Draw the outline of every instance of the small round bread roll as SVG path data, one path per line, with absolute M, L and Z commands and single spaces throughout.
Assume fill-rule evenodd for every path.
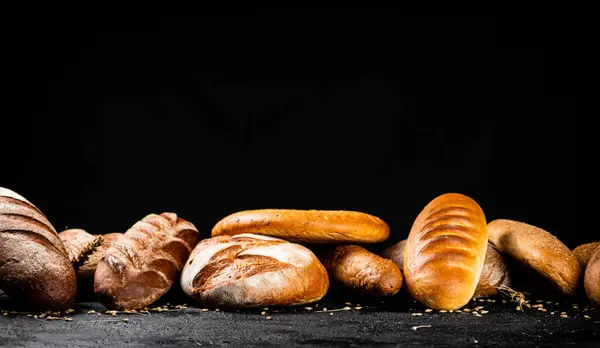
M 440 196 L 431 201 L 416 218 L 408 237 L 404 253 L 404 273 L 407 290 L 412 297 L 423 304 L 434 309 L 454 310 L 463 307 L 471 300 L 481 277 L 487 246 L 486 218 L 481 208 L 473 199 L 461 194 L 449 193 Z
M 509 267 L 504 259 L 494 246 L 488 243 L 484 264 L 479 282 L 474 294 L 475 298 L 489 297 L 498 294 L 502 286 L 509 286 L 510 282 Z
M 529 267 L 551 282 L 565 295 L 572 296 L 576 294 L 580 277 L 582 273 L 579 262 L 573 253 L 557 238 L 541 228 L 521 222 L 504 219 L 498 219 L 488 223 L 488 233 L 490 242 L 502 253 Z
M 582 271 L 586 268 L 587 264 L 590 259 L 592 254 L 600 244 L 600 242 L 594 242 L 590 243 L 584 244 L 577 247 L 572 251 L 575 256 L 578 260 L 580 264 Z
M 329 288 L 329 279 L 327 271 L 312 251 L 302 245 L 290 243 L 281 239 L 266 236 L 250 234 L 240 234 L 233 236 L 219 236 L 203 240 L 194 249 L 185 265 L 181 275 L 181 287 L 186 294 L 201 304 L 223 307 L 236 308 L 299 305 L 318 301 L 325 296 Z
M 592 304 L 597 307 L 600 307 L 600 245 L 592 254 L 588 263 L 587 267 L 585 271 L 584 280 L 584 285 L 587 296 Z
M 319 255 L 319 258 L 327 270 L 332 280 L 356 291 L 367 295 L 378 296 L 392 296 L 396 294 L 400 291 L 403 281 L 403 276 L 399 268 L 393 261 L 381 257 L 357 245 L 341 245 Z
M 224 218 L 215 225 L 212 230 L 212 236 L 229 235 L 234 235 L 246 233 L 265 235 L 284 239 L 292 242 L 305 243 L 376 243 L 385 241 L 389 236 L 389 226 L 379 218 L 365 213 L 349 211 L 301 210 L 279 209 L 263 209 L 238 212 Z
M 405 239 L 385 249 L 381 254 L 382 257 L 392 260 L 403 272 L 404 269 L 404 252 L 406 244 L 406 239 Z

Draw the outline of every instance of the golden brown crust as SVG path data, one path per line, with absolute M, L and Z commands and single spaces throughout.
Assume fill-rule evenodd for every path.
M 349 211 L 302 210 L 280 209 L 263 209 L 238 212 L 224 218 L 215 225 L 212 230 L 212 236 L 227 235 L 233 235 L 248 233 L 272 236 L 294 242 L 319 243 L 340 243 L 344 242 L 361 243 L 376 243 L 385 241 L 389 236 L 389 226 L 379 218 L 365 213 Z
M 487 237 L 485 216 L 479 205 L 472 199 L 464 195 L 455 193 L 448 193 L 437 197 L 426 206 L 415 220 L 406 243 L 404 255 L 404 273 L 407 290 L 416 300 L 431 308 L 448 310 L 462 307 L 471 300 L 480 278 L 487 248 Z
M 581 245 L 572 250 L 573 253 L 578 260 L 580 265 L 583 272 L 586 268 L 587 264 L 591 257 L 591 256 L 598 246 L 600 246 L 600 242 L 594 242 Z
M 587 267 L 585 271 L 584 280 L 584 285 L 587 296 L 592 304 L 597 307 L 600 307 L 600 246 L 595 249 L 595 250 L 592 254 L 588 263 Z
M 148 306 L 154 302 L 168 291 L 181 270 L 191 251 L 200 239 L 200 235 L 193 224 L 178 217 L 173 213 L 164 213 L 159 215 L 153 214 L 147 216 L 133 226 L 125 234 L 116 236 L 117 238 L 107 250 L 97 266 L 94 278 L 94 291 L 102 303 L 109 308 L 122 309 L 137 309 Z
M 382 257 L 392 260 L 399 268 L 402 272 L 404 269 L 404 253 L 407 239 L 405 239 L 385 249 L 381 254 Z
M 76 291 L 76 281 L 75 272 L 69 258 L 66 250 L 54 228 L 43 214 L 27 200 L 13 191 L 0 187 L 0 287 L 7 295 L 21 299 L 33 310 L 49 309 L 54 310 L 65 310 L 69 308 L 75 299 Z
M 401 272 L 397 265 L 392 261 L 381 257 L 357 245 L 340 245 L 331 250 L 322 254 L 319 258 L 327 270 L 331 278 L 338 283 L 355 290 L 364 294 L 378 296 L 392 296 L 396 294 L 400 291 L 403 281 L 403 277 Z
M 219 236 L 204 240 L 196 246 L 187 261 L 181 276 L 181 286 L 185 293 L 201 304 L 235 308 L 297 305 L 318 301 L 328 292 L 329 280 L 327 272 L 315 255 L 306 247 L 271 237 L 249 234 L 242 234 L 233 236 Z
M 498 250 L 493 245 L 488 243 L 484 264 L 478 285 L 473 296 L 477 298 L 488 297 L 498 294 L 500 292 L 499 288 L 503 286 L 510 286 L 510 281 L 509 268 L 506 262 Z
M 490 242 L 502 253 L 532 269 L 553 283 L 565 295 L 572 296 L 576 294 L 582 272 L 578 261 L 574 254 L 557 238 L 541 228 L 521 222 L 505 219 L 498 219 L 488 223 L 488 233 Z

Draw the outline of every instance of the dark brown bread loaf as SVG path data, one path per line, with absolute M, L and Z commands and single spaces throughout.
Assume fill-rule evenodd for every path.
M 402 272 L 404 269 L 404 254 L 406 243 L 406 239 L 405 239 L 385 249 L 381 254 L 382 257 L 392 260 L 399 268 Z
M 57 233 L 44 214 L 22 196 L 10 190 L 0 187 L 0 287 L 7 295 L 22 300 L 33 310 L 65 310 L 70 307 L 76 297 L 76 276 L 67 252 Z
M 600 247 L 597 247 L 593 254 L 591 256 L 586 268 L 584 278 L 584 283 L 585 291 L 591 303 L 596 307 L 600 307 Z
M 233 236 L 219 236 L 204 240 L 197 245 L 190 256 L 181 275 L 181 287 L 186 294 L 201 304 L 233 308 L 299 305 L 319 301 L 329 290 L 329 278 L 327 272 L 313 252 L 304 246 L 268 236 L 248 234 L 240 234 Z
M 437 197 L 428 204 L 417 217 L 408 237 L 404 253 L 404 273 L 407 290 L 412 297 L 427 306 L 436 309 L 452 310 L 462 307 L 471 300 L 480 279 L 487 249 L 486 218 L 480 206 L 472 199 L 462 194 L 448 193 Z
M 247 233 L 272 236 L 299 243 L 375 243 L 385 241 L 389 236 L 389 226 L 379 218 L 362 212 L 346 211 L 302 210 L 278 209 L 263 209 L 238 212 L 224 218 L 215 225 L 212 230 L 212 236 L 227 235 L 233 235 Z
M 191 251 L 199 241 L 200 235 L 193 224 L 180 218 L 175 213 L 164 213 L 159 215 L 151 214 L 142 219 L 121 236 L 106 250 L 105 255 L 100 261 L 96 269 L 94 280 L 94 289 L 97 296 L 106 307 L 117 309 L 138 309 L 150 305 L 166 293 L 178 276 Z
M 585 271 L 587 264 L 591 257 L 591 256 L 598 246 L 600 246 L 600 242 L 594 242 L 581 245 L 572 250 L 573 253 L 578 260 L 580 264 L 581 269 Z
M 575 295 L 580 284 L 580 278 L 582 274 L 579 262 L 573 253 L 557 238 L 541 228 L 521 222 L 504 219 L 497 219 L 488 224 L 489 240 L 499 251 L 538 273 L 553 284 L 564 294 L 570 296 Z
M 396 294 L 400 291 L 403 281 L 403 276 L 399 268 L 393 261 L 381 257 L 357 245 L 340 245 L 331 250 L 320 254 L 319 258 L 327 270 L 331 279 L 336 282 L 364 294 L 376 296 L 391 296 Z
M 505 260 L 498 250 L 492 245 L 488 243 L 484 264 L 478 285 L 473 296 L 477 298 L 484 297 L 489 297 L 498 294 L 500 291 L 501 287 L 510 287 L 510 277 L 509 268 Z

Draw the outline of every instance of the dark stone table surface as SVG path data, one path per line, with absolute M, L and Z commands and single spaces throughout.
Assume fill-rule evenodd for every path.
M 378 346 L 390 347 L 403 346 L 463 346 L 474 347 L 557 346 L 600 347 L 600 310 L 587 308 L 585 303 L 575 304 L 564 301 L 547 303 L 531 301 L 531 305 L 542 305 L 546 312 L 536 308 L 518 311 L 514 302 L 502 303 L 502 298 L 471 302 L 465 307 L 471 310 L 480 306 L 477 317 L 474 313 L 429 311 L 412 301 L 404 299 L 370 300 L 345 297 L 341 299 L 326 298 L 317 304 L 282 309 L 226 310 L 206 309 L 190 304 L 182 308 L 175 308 L 175 302 L 168 304 L 169 311 L 157 311 L 156 305 L 166 305 L 168 298 L 157 304 L 147 313 L 117 313 L 114 317 L 98 302 L 79 302 L 73 306 L 74 312 L 60 315 L 60 319 L 34 318 L 35 314 L 19 313 L 13 301 L 2 295 L 0 302 L 0 346 L 13 347 L 143 347 L 147 346 L 208 347 L 237 346 L 241 347 L 300 346 L 353 347 Z M 561 312 L 566 312 L 566 318 L 561 318 Z

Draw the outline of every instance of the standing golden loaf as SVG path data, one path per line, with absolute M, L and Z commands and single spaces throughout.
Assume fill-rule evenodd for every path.
M 471 300 L 479 282 L 484 263 L 487 247 L 486 219 L 481 207 L 472 199 L 464 195 L 455 193 L 448 193 L 437 197 L 423 209 L 414 222 L 405 246 L 404 255 L 404 274 L 406 287 L 410 295 L 423 304 L 434 309 L 454 310 L 464 306 Z
M 238 212 L 230 215 L 218 222 L 212 229 L 212 236 L 233 235 L 247 233 L 271 236 L 299 243 L 376 243 L 385 241 L 389 236 L 389 226 L 380 218 L 361 212 L 343 211 L 307 210 L 275 209 L 263 209 Z
M 9 296 L 20 299 L 33 310 L 65 310 L 70 307 L 76 297 L 76 276 L 68 254 L 57 233 L 46 217 L 32 204 L 23 197 L 13 191 L 0 187 L 0 288 Z
M 488 226 L 489 241 L 502 253 L 535 271 L 551 282 L 565 295 L 572 296 L 576 294 L 582 272 L 577 258 L 560 240 L 543 229 L 521 222 L 504 219 L 498 219 L 490 222 Z
M 135 224 L 109 247 L 97 266 L 94 279 L 94 290 L 96 295 L 106 307 L 122 310 L 127 309 L 137 309 L 151 305 L 168 291 L 179 274 L 191 251 L 200 239 L 200 235 L 193 224 L 180 218 L 175 213 L 164 213 L 159 215 L 150 214 Z
M 326 270 L 311 250 L 301 245 L 266 236 L 249 234 L 240 234 L 233 236 L 219 236 L 204 240 L 196 246 L 185 265 L 181 277 L 181 287 L 186 294 L 201 304 L 233 308 L 299 305 L 319 301 L 329 290 L 329 278 Z

